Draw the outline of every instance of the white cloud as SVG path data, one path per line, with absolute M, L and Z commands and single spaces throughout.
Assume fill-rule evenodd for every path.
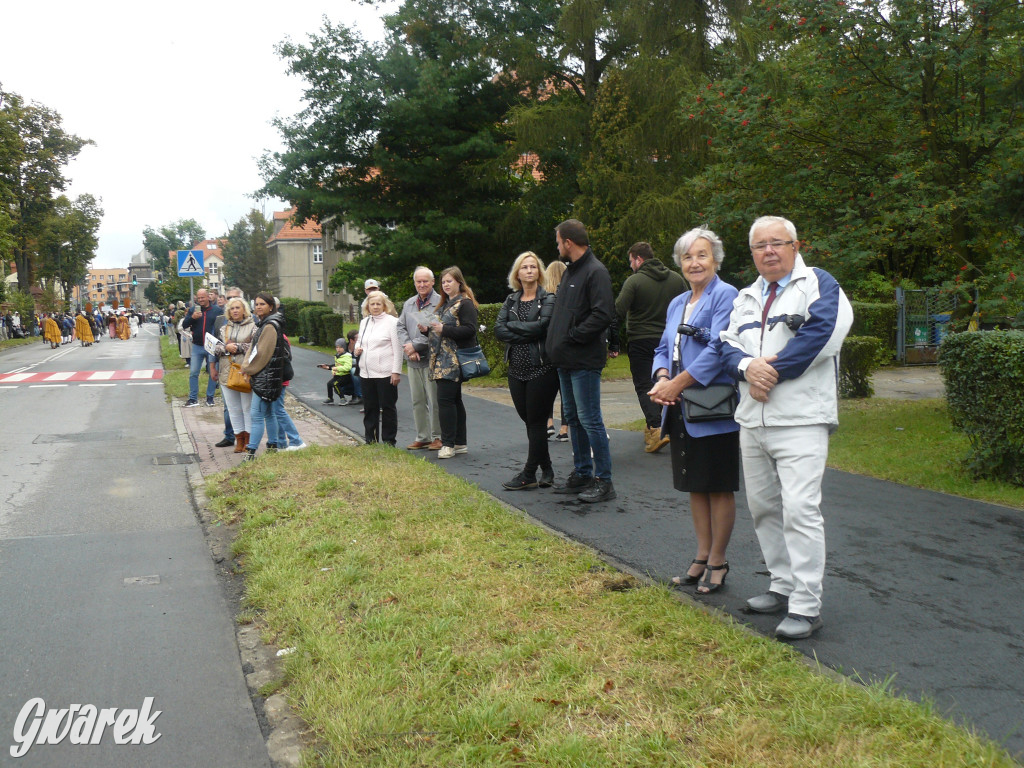
M 58 1 L 10 3 L 3 11 L 4 41 L 0 48 L 0 86 L 29 100 L 40 102 L 62 115 L 64 130 L 95 141 L 68 167 L 72 196 L 88 192 L 100 198 L 105 211 L 94 267 L 124 266 L 141 248 L 143 227 L 157 227 L 182 218 L 196 218 L 211 236 L 221 235 L 254 204 L 247 196 L 261 186 L 255 160 L 266 150 L 279 148 L 280 140 L 270 121 L 276 116 L 290 116 L 299 110 L 302 81 L 285 73 L 285 64 L 272 49 L 287 37 L 299 42 L 322 27 L 323 17 L 360 29 L 364 37 L 381 37 L 380 10 L 352 1 L 290 0 L 268 12 L 223 0 L 185 0 L 168 4 Z M 275 200 L 269 208 L 282 209 L 284 204 Z

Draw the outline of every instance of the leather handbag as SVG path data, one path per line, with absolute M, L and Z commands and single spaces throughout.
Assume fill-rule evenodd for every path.
M 714 384 L 706 387 L 696 386 L 688 387 L 682 391 L 682 403 L 685 420 L 689 422 L 699 422 L 720 420 L 733 418 L 738 401 L 737 391 L 735 386 L 727 384 Z
M 227 380 L 225 386 L 235 391 L 242 392 L 251 392 L 251 384 L 242 372 L 240 364 L 232 361 L 229 368 Z
M 470 348 L 456 350 L 457 356 L 463 380 L 467 380 L 488 375 L 491 371 L 487 359 L 480 346 L 475 346 Z

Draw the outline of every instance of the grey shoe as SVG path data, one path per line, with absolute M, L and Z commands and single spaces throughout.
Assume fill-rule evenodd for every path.
M 791 613 L 778 625 L 775 631 L 776 636 L 788 639 L 802 639 L 810 637 L 814 632 L 823 627 L 823 621 L 820 616 L 811 617 Z
M 592 484 L 585 490 L 578 495 L 577 499 L 582 502 L 589 503 L 601 502 L 615 499 L 617 495 L 611 481 L 595 478 Z
M 747 608 L 753 612 L 771 614 L 788 607 L 788 597 L 775 592 L 769 591 L 767 593 L 753 597 L 747 600 Z

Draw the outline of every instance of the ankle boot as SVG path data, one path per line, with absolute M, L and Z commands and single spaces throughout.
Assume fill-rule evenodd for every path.
M 249 436 L 247 432 L 241 432 L 236 435 L 234 453 L 241 453 L 245 451 Z

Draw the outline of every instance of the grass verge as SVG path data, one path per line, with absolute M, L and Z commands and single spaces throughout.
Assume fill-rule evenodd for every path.
M 284 658 L 286 692 L 319 740 L 308 764 L 377 766 L 504 765 L 609 766 L 1014 766 L 1000 749 L 963 731 L 922 706 L 891 696 L 881 686 L 862 687 L 815 673 L 794 650 L 684 603 L 664 587 L 643 585 L 605 565 L 587 550 L 538 528 L 462 480 L 393 448 L 319 448 L 268 457 L 210 480 L 206 493 L 220 522 L 238 524 L 235 552 L 246 574 L 246 612 L 261 619 L 268 642 L 298 649 Z
M 185 360 L 181 358 L 175 336 L 171 335 L 160 336 L 161 357 L 164 370 L 163 383 L 168 400 L 175 397 L 187 399 L 189 394 L 189 369 L 185 364 Z M 204 369 L 199 378 L 199 387 L 200 399 L 205 398 L 208 376 Z M 215 394 L 216 398 L 220 398 L 220 389 L 218 388 Z

